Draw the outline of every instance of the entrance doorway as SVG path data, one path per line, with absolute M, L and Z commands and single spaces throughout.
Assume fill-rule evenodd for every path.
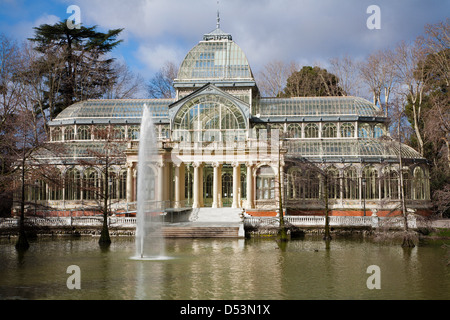
M 233 196 L 233 177 L 232 172 L 228 172 L 228 170 L 223 170 L 225 171 L 222 175 L 222 197 L 223 207 L 230 207 L 232 206 Z

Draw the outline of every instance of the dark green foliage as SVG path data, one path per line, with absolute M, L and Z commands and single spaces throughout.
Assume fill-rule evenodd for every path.
M 115 48 L 123 40 L 116 40 L 123 29 L 114 29 L 103 33 L 96 30 L 96 26 L 91 27 L 69 28 L 64 21 L 52 25 L 44 24 L 35 28 L 35 37 L 29 39 L 36 44 L 35 49 L 42 54 L 37 66 L 45 80 L 48 89 L 45 93 L 44 109 L 48 109 L 51 119 L 66 107 L 76 102 L 87 99 L 100 98 L 108 86 L 115 81 L 115 75 L 112 68 L 113 59 L 106 58 L 106 54 Z
M 339 85 L 339 79 L 334 75 L 318 67 L 305 66 L 299 71 L 293 72 L 289 77 L 284 91 L 279 95 L 282 97 L 301 97 L 336 96 L 345 95 L 345 93 Z

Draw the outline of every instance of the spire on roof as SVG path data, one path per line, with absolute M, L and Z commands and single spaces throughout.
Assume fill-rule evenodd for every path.
M 219 4 L 219 0 L 217 0 L 217 25 L 216 29 L 220 29 L 220 19 Z
M 219 5 L 219 1 L 217 1 L 217 7 L 218 5 L 217 12 L 217 18 L 216 29 L 209 33 L 204 35 L 203 38 L 204 41 L 215 40 L 232 40 L 232 38 L 231 34 L 229 34 L 220 29 L 220 16 Z

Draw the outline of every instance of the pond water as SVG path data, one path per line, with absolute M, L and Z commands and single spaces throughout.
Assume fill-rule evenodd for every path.
M 112 238 L 113 242 L 107 250 L 100 250 L 96 238 L 41 238 L 32 242 L 29 250 L 20 256 L 14 248 L 14 240 L 0 239 L 0 299 L 47 299 L 68 300 L 72 299 L 133 300 L 143 299 L 162 300 L 226 300 L 231 299 L 254 300 L 340 299 L 450 299 L 450 282 L 449 249 L 441 243 L 423 244 L 412 249 L 404 249 L 397 244 L 378 243 L 365 239 L 332 240 L 328 249 L 323 240 L 312 238 L 289 241 L 283 249 L 272 239 L 165 239 L 168 259 L 149 261 L 141 261 L 133 259 L 135 252 L 134 238 Z M 76 273 L 68 272 L 68 266 L 79 266 L 79 289 L 69 289 L 66 281 Z M 369 289 L 367 285 L 368 277 L 379 276 L 376 280 L 381 289 Z M 367 268 L 373 265 L 379 266 L 379 273 L 368 273 Z

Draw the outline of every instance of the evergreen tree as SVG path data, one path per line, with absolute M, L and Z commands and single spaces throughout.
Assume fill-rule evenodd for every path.
M 114 49 L 122 40 L 116 40 L 123 29 L 114 29 L 103 33 L 96 30 L 97 26 L 74 28 L 69 28 L 65 22 L 59 22 L 53 25 L 44 24 L 35 28 L 35 37 L 29 39 L 36 44 L 35 49 L 41 54 L 41 58 L 36 62 L 41 70 L 43 76 L 46 80 L 45 108 L 48 112 L 51 119 L 64 109 L 74 103 L 86 99 L 99 98 L 108 86 L 115 81 L 116 76 L 113 70 L 112 63 L 114 59 L 107 57 L 107 53 Z
M 346 94 L 338 84 L 339 80 L 336 76 L 319 67 L 304 66 L 300 71 L 296 71 L 291 74 L 287 80 L 286 86 L 284 90 L 280 95 L 282 97 L 302 97 L 333 96 L 340 96 Z

